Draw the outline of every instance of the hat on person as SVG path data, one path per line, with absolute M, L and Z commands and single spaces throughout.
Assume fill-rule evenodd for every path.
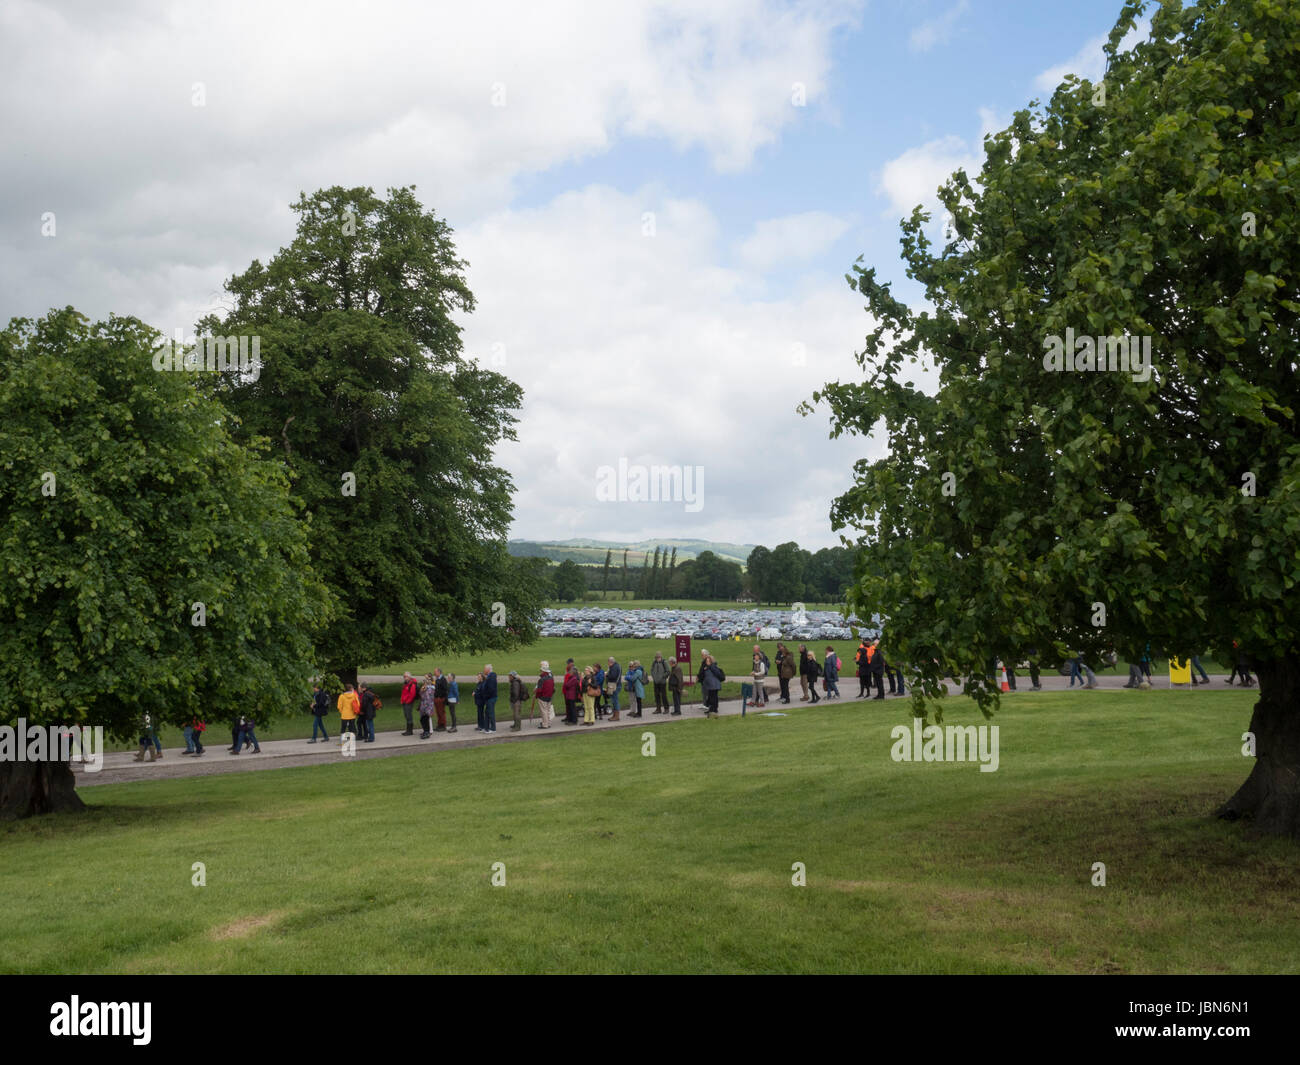
M 517 671 L 513 670 L 511 670 L 508 675 L 511 677 L 517 677 L 518 675 Z

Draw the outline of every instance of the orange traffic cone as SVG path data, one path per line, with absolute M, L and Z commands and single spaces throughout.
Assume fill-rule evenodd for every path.
M 1001 692 L 1006 693 L 1010 691 L 1005 665 L 999 660 L 999 666 L 1001 673 L 1000 688 Z

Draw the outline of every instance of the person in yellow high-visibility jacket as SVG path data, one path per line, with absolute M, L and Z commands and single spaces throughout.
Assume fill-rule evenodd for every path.
M 340 740 L 344 731 L 356 735 L 356 719 L 360 711 L 360 703 L 355 684 L 349 684 L 346 690 L 338 697 L 337 706 L 341 717 Z

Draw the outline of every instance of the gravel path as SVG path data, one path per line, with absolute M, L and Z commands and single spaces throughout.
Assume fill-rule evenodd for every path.
M 264 741 L 259 755 L 248 752 L 233 756 L 223 744 L 229 730 L 219 726 L 206 734 L 211 741 L 202 757 L 186 756 L 179 747 L 164 749 L 164 758 L 155 762 L 136 762 L 132 751 L 106 754 L 100 772 L 88 773 L 74 762 L 79 787 L 154 779 L 212 775 L 312 765 L 342 759 L 337 714 L 326 718 L 332 740 L 312 744 L 302 739 Z M 591 726 L 567 726 L 562 723 L 563 700 L 557 700 L 560 713 L 548 730 L 539 729 L 537 718 L 530 724 L 525 714 L 520 732 L 512 732 L 508 701 L 497 701 L 497 733 L 487 736 L 462 722 L 457 734 L 435 732 L 429 740 L 395 731 L 377 733 L 374 744 L 356 744 L 354 761 L 501 743 L 549 739 L 620 728 L 644 729 L 704 717 L 701 704 L 684 702 L 682 716 L 654 715 L 652 693 L 642 718 L 630 718 L 625 708 L 617 724 L 606 718 Z M 842 703 L 868 702 L 857 698 L 856 676 L 841 677 Z M 1127 676 L 1099 676 L 1097 691 L 1122 692 Z M 881 710 L 905 718 L 907 701 L 887 694 Z M 775 680 L 768 683 L 769 705 L 757 710 L 749 708 L 746 713 L 781 712 Z M 1053 674 L 1041 676 L 1044 691 L 1067 690 L 1068 678 Z M 739 698 L 720 703 L 720 716 L 735 716 L 743 712 Z M 1212 684 L 1195 687 L 1191 691 L 1228 690 L 1223 677 L 1211 674 Z M 1026 676 L 1018 678 L 1019 689 L 1012 697 L 1032 697 Z M 791 682 L 793 709 L 802 706 L 798 679 Z M 1157 676 L 1155 688 L 1168 687 L 1168 677 Z M 387 678 L 370 677 L 370 683 Z

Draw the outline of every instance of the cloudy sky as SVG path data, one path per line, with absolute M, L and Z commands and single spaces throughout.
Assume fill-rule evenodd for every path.
M 621 0 L 611 4 L 527 0 L 517 3 L 61 3 L 0 0 L 0 321 L 70 304 L 92 317 L 132 313 L 171 335 L 217 305 L 224 280 L 291 241 L 297 193 L 331 185 L 417 186 L 417 196 L 452 225 L 479 308 L 463 322 L 466 351 L 517 380 L 526 391 L 518 439 L 498 452 L 517 485 L 516 539 L 691 537 L 821 547 L 837 542 L 827 517 L 832 498 L 849 486 L 853 461 L 880 446 L 864 439 L 829 440 L 826 412 L 802 418 L 794 408 L 823 382 L 861 376 L 853 361 L 868 321 L 843 276 L 860 253 L 905 300 L 920 300 L 898 257 L 898 222 L 958 165 L 977 172 L 981 137 L 1070 72 L 1099 77 L 1103 44 L 1121 0 L 842 0 L 789 4 L 758 0 Z M 703 504 L 601 502 L 598 469 L 628 465 L 703 467 Z M 52 211 L 55 235 L 41 234 Z

